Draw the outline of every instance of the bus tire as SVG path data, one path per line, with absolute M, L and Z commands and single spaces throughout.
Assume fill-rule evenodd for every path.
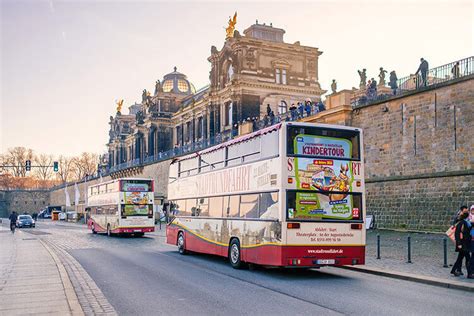
M 107 236 L 110 237 L 112 236 L 112 233 L 110 228 L 110 224 L 107 224 Z
M 235 269 L 240 269 L 244 268 L 244 264 L 241 260 L 241 249 L 239 240 L 237 238 L 233 238 L 235 239 L 232 239 L 230 244 L 229 247 L 229 253 L 228 255 L 231 266 Z
M 185 248 L 185 239 L 184 234 L 183 232 L 179 232 L 177 240 L 178 251 L 181 255 L 185 255 L 187 252 Z
M 97 231 L 95 230 L 95 226 L 93 222 L 91 225 L 91 230 L 93 234 L 97 234 Z

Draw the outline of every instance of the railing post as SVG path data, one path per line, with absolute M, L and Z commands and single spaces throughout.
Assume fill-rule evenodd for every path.
M 443 252 L 444 262 L 443 266 L 444 268 L 448 268 L 447 259 L 447 239 L 445 236 L 443 239 Z
M 411 258 L 411 236 L 409 235 L 407 239 L 408 245 L 408 258 L 407 263 L 412 263 Z
M 375 259 L 381 259 L 380 254 L 380 236 L 381 235 L 377 234 L 377 258 Z

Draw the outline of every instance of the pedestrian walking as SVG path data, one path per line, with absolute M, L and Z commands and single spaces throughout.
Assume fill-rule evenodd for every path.
M 471 205 L 470 209 L 469 220 L 471 224 L 470 237 L 471 237 L 470 254 L 470 265 L 469 263 L 470 270 L 470 274 L 469 272 L 467 278 L 472 279 L 474 279 L 474 205 Z
M 453 227 L 458 222 L 459 218 L 462 213 L 467 213 L 468 211 L 468 207 L 465 205 L 462 206 L 458 209 L 460 210 L 457 210 L 456 214 L 452 217 L 451 224 Z
M 429 68 L 429 65 L 427 61 L 423 58 L 421 58 L 420 61 L 421 62 L 415 74 L 416 75 L 418 75 L 419 72 L 421 74 L 422 82 L 423 86 L 427 87 L 427 76 Z M 417 86 L 418 88 L 418 85 Z
M 463 275 L 462 270 L 462 263 L 464 258 L 468 276 L 469 275 L 472 275 L 469 264 L 470 257 L 471 243 L 471 222 L 467 220 L 469 213 L 462 213 L 460 216 L 458 221 L 455 226 L 456 227 L 455 234 L 455 242 L 456 246 L 455 251 L 459 253 L 456 261 L 452 268 L 451 272 L 454 276 L 458 276 Z

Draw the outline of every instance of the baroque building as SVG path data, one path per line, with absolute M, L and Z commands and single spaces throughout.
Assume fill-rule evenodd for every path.
M 115 117 L 110 116 L 109 149 L 109 164 L 112 170 L 122 164 L 132 164 L 137 161 L 153 161 L 153 157 L 159 156 L 171 150 L 199 142 L 206 141 L 237 134 L 239 123 L 249 119 L 261 119 L 267 114 L 267 104 L 275 114 L 285 114 L 291 105 L 303 100 L 320 101 L 321 97 L 326 91 L 322 90 L 318 81 L 318 66 L 319 56 L 323 53 L 317 48 L 304 46 L 297 42 L 292 44 L 284 42 L 285 29 L 257 23 L 244 30 L 243 36 L 236 30 L 226 38 L 223 46 L 220 50 L 213 46 L 208 60 L 211 66 L 208 85 L 197 91 L 185 75 L 177 71 L 175 66 L 174 71 L 164 76 L 162 82 L 157 81 L 153 95 L 144 89 L 141 102 L 130 106 L 128 115 L 122 115 L 120 105 Z

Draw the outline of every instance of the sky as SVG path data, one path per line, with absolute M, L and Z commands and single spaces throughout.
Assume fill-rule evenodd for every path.
M 434 67 L 474 55 L 474 0 L 389 1 L 330 0 L 322 1 L 182 1 L 94 1 L 0 0 L 0 154 L 11 147 L 22 146 L 34 149 L 38 153 L 72 156 L 84 152 L 105 153 L 108 139 L 109 116 L 115 114 L 115 100 L 125 99 L 124 108 L 140 100 L 143 88 L 154 92 L 154 83 L 176 67 L 198 88 L 208 84 L 210 65 L 207 59 L 212 44 L 219 49 L 224 45 L 226 20 L 237 10 L 238 14 L 236 29 L 241 33 L 257 20 L 286 30 L 285 42 L 292 43 L 299 40 L 302 45 L 317 47 L 324 53 L 319 57 L 319 80 L 323 89 L 330 90 L 331 79 L 336 79 L 339 89 L 350 89 L 359 83 L 358 69 L 367 68 L 368 77 L 377 77 L 379 67 L 396 71 L 399 78 L 415 72 L 422 56 Z

